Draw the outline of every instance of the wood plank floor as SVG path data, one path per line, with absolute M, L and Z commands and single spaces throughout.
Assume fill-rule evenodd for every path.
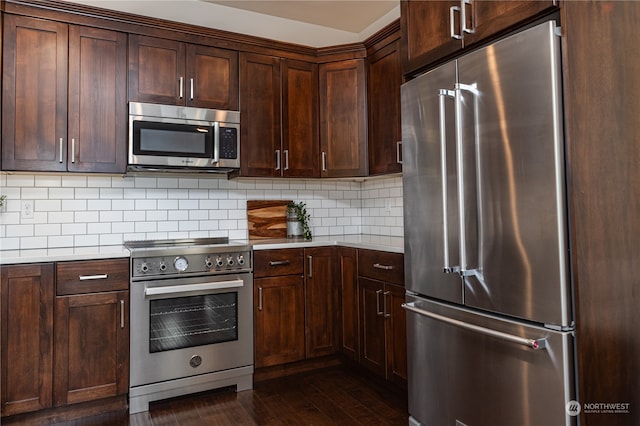
M 343 365 L 266 381 L 255 384 L 254 389 L 237 393 L 230 389 L 206 392 L 152 403 L 150 411 L 131 415 L 121 412 L 85 418 L 63 423 L 53 423 L 57 425 L 80 426 L 122 425 L 143 426 L 162 426 L 257 425 L 408 425 L 406 393 L 366 379 L 360 374 L 352 372 L 349 367 Z

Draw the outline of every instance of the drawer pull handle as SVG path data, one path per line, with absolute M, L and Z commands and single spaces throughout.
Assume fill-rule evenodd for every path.
M 391 270 L 395 268 L 391 265 L 384 265 L 377 263 L 376 262 L 373 266 L 374 268 L 386 270 Z
M 280 261 L 270 261 L 269 264 L 271 266 L 278 266 L 287 265 L 291 263 L 290 260 L 284 260 Z
M 80 281 L 95 280 L 106 279 L 108 278 L 108 274 L 101 274 L 97 275 L 80 275 L 79 278 Z

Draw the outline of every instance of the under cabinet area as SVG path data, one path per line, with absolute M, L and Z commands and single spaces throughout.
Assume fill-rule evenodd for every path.
M 228 110 L 238 110 L 238 53 L 235 51 L 139 35 L 129 35 L 129 100 L 133 101 Z
M 4 18 L 3 48 L 2 141 L 2 170 L 22 171 L 124 173 L 126 165 L 126 84 L 127 80 L 126 69 L 127 35 L 123 33 L 21 16 L 6 14 Z
M 2 300 L 0 310 L 2 322 L 1 361 L 2 386 L 1 399 L 2 417 L 55 407 L 125 395 L 128 391 L 129 361 L 129 259 L 117 259 L 0 266 Z

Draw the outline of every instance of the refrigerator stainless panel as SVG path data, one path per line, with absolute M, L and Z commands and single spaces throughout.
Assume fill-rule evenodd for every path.
M 403 200 L 405 232 L 405 285 L 408 290 L 461 304 L 463 292 L 460 277 L 455 273 L 443 273 L 444 268 L 452 269 L 459 265 L 459 246 L 457 198 L 454 103 L 449 93 L 454 88 L 456 77 L 456 63 L 451 62 L 403 85 L 401 89 L 402 102 L 403 174 Z
M 465 146 L 475 146 L 475 158 L 466 158 L 467 167 L 473 164 L 477 167 L 475 176 L 468 176 L 466 197 L 469 201 L 468 212 L 477 211 L 477 230 L 472 225 L 465 234 L 478 238 L 467 241 L 469 268 L 475 272 L 465 278 L 465 305 L 551 325 L 570 326 L 572 317 L 567 266 L 568 249 L 566 223 L 564 154 L 561 101 L 560 40 L 554 33 L 556 23 L 548 22 L 502 40 L 490 46 L 461 57 L 458 62 L 461 103 L 461 133 Z
M 495 332 L 499 337 L 445 322 L 407 310 L 409 414 L 423 426 L 461 424 L 477 426 L 520 425 L 576 425 L 576 418 L 567 414 L 565 409 L 568 402 L 575 399 L 573 365 L 573 332 L 558 332 L 541 327 L 524 324 L 417 297 L 407 296 L 407 301 L 420 310 L 484 330 Z M 544 347 L 537 349 L 503 338 L 502 334 L 519 338 L 537 340 L 544 339 Z

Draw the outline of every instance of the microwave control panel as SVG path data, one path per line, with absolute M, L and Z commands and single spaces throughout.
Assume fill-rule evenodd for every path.
M 238 129 L 233 127 L 222 127 L 221 125 L 219 132 L 219 157 L 222 159 L 238 159 Z

